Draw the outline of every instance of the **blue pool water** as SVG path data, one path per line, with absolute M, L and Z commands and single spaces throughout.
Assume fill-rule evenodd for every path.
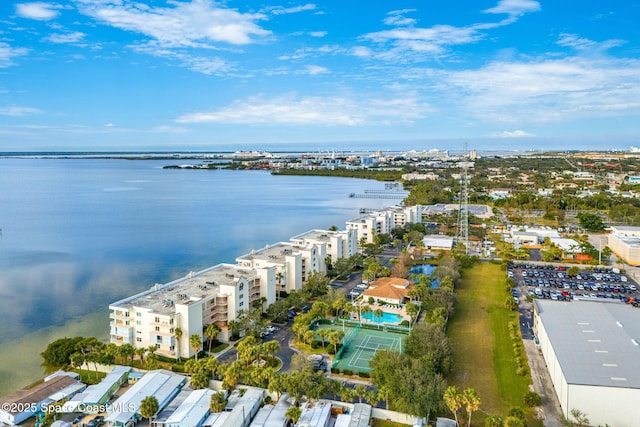
M 363 313 L 362 318 L 376 323 L 380 322 L 381 323 L 385 323 L 396 324 L 400 323 L 403 319 L 403 317 L 397 314 L 383 311 L 381 318 L 376 317 L 373 312 Z

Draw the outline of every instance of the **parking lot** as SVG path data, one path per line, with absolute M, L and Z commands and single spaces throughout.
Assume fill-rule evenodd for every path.
M 508 276 L 514 279 L 516 283 L 516 289 L 514 289 L 514 297 L 522 296 L 517 292 L 525 292 L 523 296 L 530 295 L 541 298 L 563 301 L 570 301 L 576 298 L 589 299 L 614 302 L 626 302 L 638 307 L 640 296 L 638 289 L 638 284 L 617 269 L 607 268 L 581 268 L 577 274 L 568 275 L 569 266 L 525 263 L 515 263 L 509 264 L 507 272 Z

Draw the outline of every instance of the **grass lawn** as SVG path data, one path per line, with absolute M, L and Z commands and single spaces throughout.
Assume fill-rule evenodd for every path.
M 481 400 L 480 412 L 474 414 L 473 425 L 483 425 L 485 414 L 506 416 L 511 407 L 521 407 L 532 415 L 533 411 L 526 409 L 523 400 L 525 394 L 531 381 L 529 376 L 516 376 L 516 366 L 512 343 L 507 323 L 516 319 L 517 313 L 508 311 L 503 305 L 508 296 L 505 290 L 505 274 L 497 264 L 481 263 L 464 271 L 460 286 L 456 288 L 458 299 L 455 314 L 449 322 L 447 331 L 453 351 L 455 366 L 449 382 L 461 389 L 469 387 L 474 388 Z

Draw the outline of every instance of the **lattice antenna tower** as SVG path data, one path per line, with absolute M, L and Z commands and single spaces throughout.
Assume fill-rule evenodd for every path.
M 455 246 L 463 245 L 466 255 L 469 253 L 469 209 L 468 205 L 469 201 L 469 192 L 468 188 L 469 184 L 469 169 L 473 167 L 473 163 L 469 161 L 467 149 L 467 143 L 464 143 L 463 157 L 461 162 L 459 162 L 460 170 L 460 184 L 459 205 L 456 237 L 455 242 Z

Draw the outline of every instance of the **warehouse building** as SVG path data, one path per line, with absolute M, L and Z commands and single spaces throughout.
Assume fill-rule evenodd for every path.
M 534 300 L 534 329 L 564 415 L 571 420 L 571 410 L 578 410 L 585 414 L 592 425 L 609 425 L 619 427 L 634 427 L 640 417 L 640 324 L 640 310 L 626 304 L 577 300 L 570 303 L 563 303 L 547 300 Z

